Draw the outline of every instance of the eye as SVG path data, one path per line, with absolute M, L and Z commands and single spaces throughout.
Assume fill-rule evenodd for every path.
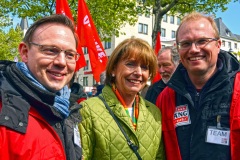
M 59 54 L 61 50 L 55 47 L 47 46 L 43 46 L 41 50 L 43 51 L 41 52 L 45 52 L 43 53 L 50 55 L 54 55 Z
M 149 66 L 147 65 L 141 65 L 141 69 L 144 70 L 148 70 L 149 68 Z
M 126 62 L 126 64 L 125 65 L 130 68 L 132 68 L 136 66 L 136 63 L 134 62 Z
M 189 45 L 190 47 L 192 43 L 188 41 L 186 41 L 178 43 L 180 44 L 180 47 L 185 48 L 189 47 Z
M 69 59 L 75 59 L 76 54 L 74 53 L 76 52 L 69 51 L 65 51 L 66 58 Z
M 199 39 L 197 42 L 197 44 L 202 45 L 206 44 L 208 41 L 207 39 Z

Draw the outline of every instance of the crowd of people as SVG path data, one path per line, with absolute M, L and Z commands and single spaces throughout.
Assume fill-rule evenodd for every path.
M 156 56 L 151 46 L 143 39 L 134 37 L 125 39 L 115 48 L 110 57 L 104 75 L 104 82 L 93 86 L 91 98 L 87 96 L 82 86 L 74 81 L 76 62 L 80 56 L 77 52 L 78 40 L 73 22 L 64 15 L 53 15 L 42 18 L 33 23 L 26 33 L 22 41 L 19 45 L 19 52 L 22 62 L 15 62 L 4 60 L 0 61 L 0 159 L 9 160 L 52 159 L 71 160 L 151 160 L 236 160 L 240 158 L 239 152 L 240 144 L 240 100 L 239 95 L 240 89 L 239 62 L 233 54 L 220 49 L 222 44 L 216 24 L 212 18 L 197 12 L 192 12 L 184 17 L 176 32 L 176 46 L 163 47 Z M 152 80 L 158 70 L 162 79 L 147 87 L 147 82 Z M 146 95 L 141 91 L 147 89 Z

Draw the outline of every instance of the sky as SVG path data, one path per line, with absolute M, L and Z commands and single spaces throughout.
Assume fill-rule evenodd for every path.
M 233 0 L 232 1 L 232 2 L 227 5 L 228 9 L 224 12 L 218 11 L 216 14 L 216 18 L 217 18 L 221 17 L 223 22 L 233 34 L 237 34 L 240 35 L 240 0 L 236 1 L 238 2 L 233 2 Z

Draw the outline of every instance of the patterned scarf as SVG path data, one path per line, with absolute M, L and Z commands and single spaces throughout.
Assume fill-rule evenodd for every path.
M 56 92 L 56 94 L 53 106 L 58 111 L 62 114 L 65 118 L 69 116 L 69 103 L 70 105 L 69 99 L 71 90 L 69 89 L 67 85 L 66 84 L 60 91 Z M 17 62 L 16 65 L 19 70 L 34 84 L 40 88 L 46 91 L 50 91 L 46 89 L 43 85 L 36 80 L 31 73 L 25 63 L 21 62 Z
M 139 113 L 139 95 L 137 94 L 135 98 L 135 100 L 133 104 L 133 116 L 130 115 L 128 109 L 128 108 L 125 103 L 125 102 L 119 92 L 115 85 L 116 84 L 112 84 L 112 89 L 115 94 L 116 95 L 118 99 L 124 107 L 125 110 L 127 114 L 131 119 L 132 124 L 134 128 L 135 131 L 137 127 L 137 121 Z

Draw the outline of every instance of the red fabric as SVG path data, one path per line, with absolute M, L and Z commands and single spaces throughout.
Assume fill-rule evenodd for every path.
M 92 19 L 86 4 L 84 0 L 79 0 L 78 3 L 78 19 L 77 32 L 79 36 L 82 47 L 83 46 L 88 48 L 90 61 L 93 75 L 94 79 L 98 82 L 100 82 L 100 74 L 105 70 L 107 63 L 108 59 L 103 47 L 97 31 L 95 27 Z
M 175 92 L 171 89 L 167 87 L 166 88 L 159 96 L 158 96 L 156 104 L 159 108 L 161 110 L 162 116 L 162 124 L 163 136 L 166 154 L 166 159 L 169 160 L 181 160 L 180 150 L 179 149 L 178 144 L 177 137 L 173 121 L 173 117 L 176 105 L 175 104 Z M 239 72 L 236 76 L 234 84 L 234 89 L 232 97 L 231 105 L 230 110 L 230 142 L 231 156 L 231 160 L 239 160 L 240 144 L 240 91 L 240 74 Z
M 74 22 L 70 8 L 68 4 L 68 1 L 66 0 L 56 0 L 56 14 L 61 14 L 65 15 L 70 18 L 73 22 L 74 24 Z M 86 63 L 83 52 L 82 53 L 82 48 L 80 43 L 79 42 L 77 49 L 77 51 L 80 55 L 80 57 L 76 64 L 75 71 L 77 71 L 81 68 L 87 65 L 86 64 Z
M 162 127 L 164 146 L 165 146 L 166 158 L 168 160 L 181 160 L 180 149 L 179 149 L 177 137 L 173 120 L 173 116 L 175 111 L 176 104 L 175 106 L 175 92 L 171 89 L 167 87 L 161 92 L 161 93 L 158 97 L 156 103 L 157 107 L 161 110 L 162 118 Z
M 0 126 L 0 160 L 17 160 L 24 159 L 22 160 L 33 159 L 33 160 L 40 159 L 47 159 L 49 160 L 57 158 L 59 160 L 66 160 L 65 152 L 59 137 L 52 127 L 31 107 L 29 114 L 28 124 L 27 129 L 25 134 L 20 133 L 13 130 L 4 126 Z M 2 103 L 0 101 L 0 108 L 2 107 Z
M 81 103 L 83 101 L 87 99 L 88 98 L 79 98 L 77 101 L 77 103 Z
M 159 31 L 157 34 L 155 48 L 155 55 L 158 56 L 158 53 L 161 48 L 160 33 Z M 152 81 L 152 83 L 154 83 L 160 80 L 161 78 L 161 76 L 159 72 L 157 71 L 156 75 L 155 76 Z
M 231 160 L 239 160 L 240 144 L 240 72 L 238 72 L 235 79 L 234 86 L 234 90 L 233 92 L 231 105 L 230 112 L 230 137 L 231 155 Z

